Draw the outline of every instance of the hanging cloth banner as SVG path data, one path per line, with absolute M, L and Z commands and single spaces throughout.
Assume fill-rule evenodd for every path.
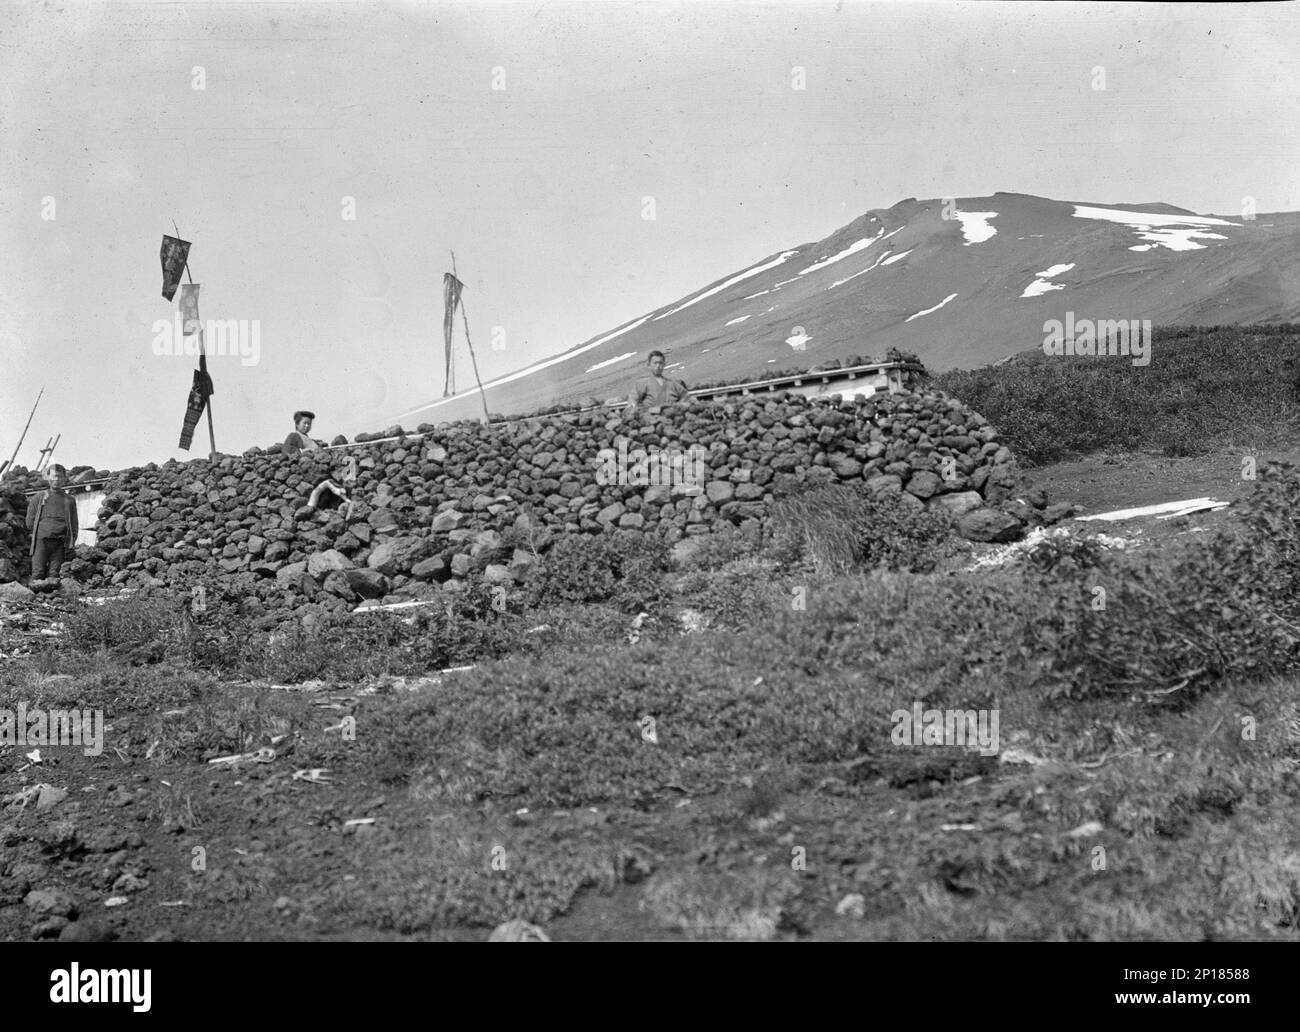
M 200 284 L 189 283 L 181 286 L 181 295 L 179 306 L 182 319 L 182 330 L 183 336 L 187 337 L 197 334 L 201 334 L 202 330 L 198 309 L 198 303 Z
M 163 276 L 162 296 L 168 301 L 172 301 L 185 268 L 191 243 L 175 237 L 164 235 L 160 251 Z
M 183 426 L 178 446 L 184 450 L 190 450 L 194 430 L 206 406 L 208 397 L 214 393 L 210 376 L 204 370 L 195 370 L 193 383 L 189 396 Z
M 444 274 L 444 306 L 445 373 L 444 398 L 455 393 L 452 363 L 452 337 L 455 311 L 460 299 L 463 283 L 449 272 Z
M 180 448 L 188 451 L 191 446 L 194 429 L 207 404 L 207 400 L 214 392 L 213 384 L 207 368 L 201 323 L 198 310 L 199 284 L 183 284 L 181 288 L 180 308 L 183 333 L 186 337 L 198 335 L 197 345 L 199 360 L 199 369 L 195 370 L 179 443 Z

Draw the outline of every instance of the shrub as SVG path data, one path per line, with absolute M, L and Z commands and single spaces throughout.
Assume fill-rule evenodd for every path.
M 687 571 L 716 569 L 735 561 L 757 557 L 762 549 L 762 532 L 757 528 L 733 528 L 728 524 L 720 524 L 727 529 L 693 539 L 694 548 L 680 565 L 682 570 Z
M 157 662 L 182 636 L 185 617 L 181 606 L 170 596 L 142 593 L 109 601 L 99 605 L 80 604 L 65 617 L 62 644 L 69 649 L 90 651 L 102 649 L 128 656 L 139 662 Z
M 1073 698 L 1140 693 L 1150 699 L 1182 704 L 1231 674 L 1258 677 L 1295 668 L 1300 637 L 1300 531 L 1293 516 L 1300 499 L 1300 473 L 1293 466 L 1266 466 L 1255 491 L 1244 503 L 1239 526 L 1220 532 L 1208 541 L 1169 560 L 1146 553 L 1109 559 L 1105 578 L 1078 567 L 1056 568 L 1057 602 L 1031 625 L 1031 636 L 1052 660 L 1047 683 L 1052 696 Z
M 662 539 L 628 532 L 599 535 L 567 535 L 559 539 L 543 559 L 540 571 L 530 581 L 528 599 L 531 605 L 565 602 L 614 602 L 620 608 L 633 611 L 660 608 L 666 599 L 661 577 L 668 567 L 669 551 Z
M 857 676 L 886 712 L 915 702 L 978 708 L 989 702 L 991 693 L 1030 687 L 1034 654 L 1023 642 L 1024 626 L 1037 619 L 1052 597 L 1042 585 L 1008 570 L 982 576 L 963 578 L 881 572 L 807 585 L 802 609 L 783 604 L 749 641 L 751 650 L 778 666 L 793 665 L 815 677 L 841 671 Z
M 774 564 L 750 559 L 730 563 L 721 570 L 694 570 L 683 575 L 676 584 L 676 594 L 679 602 L 708 616 L 712 626 L 736 630 L 746 629 L 764 621 L 789 601 L 788 591 L 776 580 Z
M 770 550 L 775 559 L 792 566 L 805 565 L 821 576 L 845 573 L 859 567 L 896 569 L 928 573 L 948 552 L 952 537 L 952 524 L 945 515 L 912 508 L 892 494 L 877 495 L 846 485 L 833 485 L 776 502 L 770 527 Z
M 593 602 L 609 600 L 616 585 L 616 564 L 609 540 L 602 536 L 565 535 L 554 543 L 529 581 L 530 604 L 553 602 Z
M 1064 532 L 1043 539 L 1022 553 L 1020 559 L 1027 565 L 1040 572 L 1046 573 L 1055 572 L 1058 568 L 1071 566 L 1078 569 L 1092 569 L 1102 565 L 1106 555 L 1106 548 L 1093 537 L 1076 538 Z

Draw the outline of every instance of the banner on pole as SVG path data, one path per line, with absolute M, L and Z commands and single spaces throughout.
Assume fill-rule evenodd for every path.
M 179 447 L 188 451 L 191 446 L 194 429 L 207 406 L 208 398 L 215 392 L 207 367 L 202 327 L 198 309 L 198 301 L 201 284 L 181 284 L 180 310 L 182 318 L 182 332 L 185 337 L 197 335 L 199 369 L 195 370 L 179 443 Z
M 202 326 L 199 315 L 198 304 L 200 284 L 189 283 L 180 286 L 181 296 L 179 306 L 182 319 L 182 334 L 187 337 L 196 334 L 201 334 Z
M 163 276 L 162 296 L 168 301 L 172 301 L 183 274 L 186 264 L 191 243 L 172 236 L 164 235 L 160 252 Z
M 452 339 L 455 311 L 460 302 L 460 296 L 464 285 L 451 272 L 444 274 L 444 307 L 445 375 L 444 398 L 455 392 L 452 359 Z
M 194 430 L 207 404 L 208 397 L 214 393 L 211 378 L 205 370 L 194 370 L 193 382 L 187 403 L 187 407 L 179 443 L 180 448 L 188 451 L 191 447 Z

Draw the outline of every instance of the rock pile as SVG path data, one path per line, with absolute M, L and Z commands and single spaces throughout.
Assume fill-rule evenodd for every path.
M 721 527 L 765 524 L 773 500 L 827 483 L 858 483 L 870 491 L 896 493 L 910 505 L 951 513 L 967 537 L 1005 541 L 1029 523 L 1054 519 L 1045 499 L 1021 492 L 1012 456 L 982 417 L 937 391 L 847 401 L 782 394 L 746 397 L 627 415 L 601 410 L 506 424 L 466 422 L 362 435 L 350 447 L 285 457 L 277 446 L 211 462 L 205 459 L 126 470 L 111 482 L 100 514 L 98 547 L 83 550 L 74 575 L 92 586 L 129 583 L 184 585 L 215 576 L 239 589 L 256 607 L 295 608 L 318 601 L 332 608 L 370 599 L 418 598 L 473 577 L 505 585 L 521 583 L 558 535 L 626 530 L 660 536 L 670 543 Z M 350 499 L 328 508 L 307 505 L 314 486 L 328 476 L 344 487 Z
M 29 539 L 25 524 L 27 501 L 25 493 L 28 478 L 24 475 L 7 477 L 0 481 L 0 584 L 26 577 L 30 574 Z

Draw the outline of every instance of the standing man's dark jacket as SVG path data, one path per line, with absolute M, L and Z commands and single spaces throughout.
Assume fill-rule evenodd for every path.
M 75 500 L 62 490 L 47 489 L 29 500 L 26 518 L 26 526 L 30 533 L 29 555 L 35 555 L 38 540 L 63 537 L 66 549 L 71 553 L 74 549 L 78 532 L 78 520 Z

